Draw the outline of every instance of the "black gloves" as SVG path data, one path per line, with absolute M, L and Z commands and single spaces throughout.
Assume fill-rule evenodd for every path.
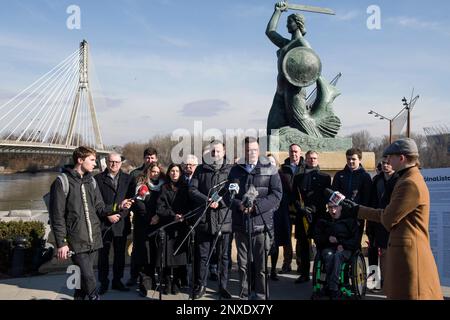
M 301 216 L 305 216 L 305 217 L 310 224 L 311 224 L 313 219 L 313 215 L 316 211 L 316 210 L 315 206 L 311 205 L 312 206 L 305 206 L 304 208 L 300 208 L 299 212 Z
M 350 215 L 351 217 L 356 218 L 357 218 L 358 213 L 359 209 L 359 204 L 358 204 L 347 198 L 343 200 L 342 200 L 340 204 L 343 208 L 345 213 Z

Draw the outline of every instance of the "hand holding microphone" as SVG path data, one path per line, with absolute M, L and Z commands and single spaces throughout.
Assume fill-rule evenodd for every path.
M 324 192 L 324 194 L 328 202 L 336 206 L 341 206 L 346 209 L 349 210 L 356 218 L 359 208 L 359 204 L 358 204 L 351 200 L 345 197 L 344 195 L 337 191 L 333 191 L 332 189 L 326 188 Z

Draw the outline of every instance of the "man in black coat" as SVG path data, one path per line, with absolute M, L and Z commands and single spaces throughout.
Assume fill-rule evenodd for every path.
M 231 220 L 232 214 L 223 199 L 217 202 L 212 202 L 209 208 L 199 223 L 196 232 L 195 282 L 194 295 L 195 300 L 201 298 L 205 293 L 208 267 L 206 263 L 211 251 L 216 250 L 221 252 L 216 252 L 219 268 L 219 294 L 222 298 L 231 299 L 231 294 L 227 291 L 229 254 L 228 250 L 230 235 L 232 231 Z M 209 201 L 208 194 L 210 195 L 219 189 L 213 190 L 213 187 L 227 180 L 232 166 L 226 163 L 225 152 L 225 145 L 219 141 L 213 141 L 210 145 L 210 159 L 198 167 L 193 176 L 191 183 L 190 192 L 191 196 L 197 207 Z M 222 233 L 217 244 L 217 248 L 212 247 L 219 230 Z M 222 187 L 226 187 L 225 183 Z
M 341 193 L 347 198 L 359 204 L 366 206 L 370 205 L 372 182 L 371 176 L 366 171 L 361 164 L 362 156 L 362 151 L 357 148 L 351 148 L 346 151 L 347 164 L 344 169 L 336 173 L 333 179 L 332 189 Z M 361 240 L 364 230 L 364 220 L 359 220 L 359 234 Z
M 74 299 L 83 300 L 87 297 L 91 300 L 98 300 L 94 270 L 94 262 L 97 257 L 97 250 L 103 247 L 99 217 L 104 217 L 110 214 L 113 210 L 110 206 L 105 206 L 99 189 L 93 181 L 92 173 L 96 164 L 96 151 L 87 147 L 79 147 L 73 152 L 74 168 L 63 171 L 64 178 L 57 178 L 51 186 L 49 209 L 49 216 L 52 230 L 54 234 L 57 248 L 57 258 L 63 261 L 71 257 L 73 263 L 80 268 L 81 287 L 75 290 Z M 120 215 L 122 208 L 129 209 L 131 201 L 125 200 L 117 207 Z M 66 187 L 63 181 L 67 182 Z
M 266 294 L 265 285 L 266 278 L 265 265 L 267 261 L 267 255 L 271 245 L 270 241 L 273 231 L 273 212 L 278 209 L 282 196 L 282 187 L 277 168 L 273 166 L 267 158 L 260 158 L 259 144 L 257 138 L 249 137 L 245 139 L 245 163 L 235 165 L 231 170 L 229 176 L 229 181 L 239 181 L 240 190 L 231 204 L 232 214 L 232 225 L 237 246 L 239 274 L 241 290 L 240 298 L 246 297 L 257 299 L 264 299 Z M 247 285 L 249 280 L 254 283 L 255 295 L 250 295 L 252 288 Z M 248 192 L 256 188 L 257 196 L 253 201 L 254 192 Z M 250 269 L 249 252 L 254 268 Z M 247 277 L 249 268 L 251 272 L 251 280 Z M 252 250 L 249 250 L 250 238 Z
M 279 246 L 283 246 L 283 262 L 280 274 L 292 271 L 291 264 L 293 258 L 292 235 L 292 227 L 295 222 L 295 195 L 293 191 L 294 176 L 304 171 L 304 159 L 301 155 L 302 150 L 298 144 L 292 144 L 289 148 L 289 156 L 281 166 L 279 173 L 282 184 L 283 192 L 283 196 L 279 208 L 274 215 L 275 241 L 272 252 L 272 261 L 275 265 L 278 258 Z M 277 280 L 276 269 L 274 264 L 271 271 L 271 279 Z M 297 263 L 297 270 L 300 271 L 300 257 L 297 255 L 296 259 Z M 296 246 L 296 252 L 299 252 L 299 244 L 297 241 Z
M 296 209 L 297 209 L 295 234 L 298 244 L 296 252 L 297 258 L 300 258 L 300 275 L 295 282 L 300 283 L 306 282 L 310 280 L 309 274 L 310 268 L 310 239 L 312 236 L 317 220 L 326 214 L 326 201 L 323 196 L 325 188 L 330 188 L 331 184 L 331 176 L 320 171 L 319 162 L 319 156 L 317 152 L 311 150 L 306 153 L 306 165 L 303 173 L 301 173 L 294 178 L 293 191 L 296 203 Z
M 127 237 L 131 231 L 131 224 L 129 215 L 122 217 L 119 215 L 113 215 L 101 218 L 101 224 L 103 240 L 103 248 L 99 250 L 98 269 L 98 277 L 100 284 L 99 294 L 102 295 L 108 290 L 109 284 L 109 254 L 112 243 L 114 249 L 113 272 L 112 288 L 120 291 L 129 291 L 129 288 L 125 287 L 121 281 L 124 272 Z M 132 197 L 130 186 L 133 177 L 121 171 L 122 160 L 120 155 L 116 153 L 110 153 L 107 158 L 107 169 L 102 173 L 95 176 L 96 181 L 106 205 L 114 207 L 121 203 L 124 199 Z

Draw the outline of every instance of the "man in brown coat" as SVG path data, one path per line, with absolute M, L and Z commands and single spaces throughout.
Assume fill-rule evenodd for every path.
M 384 155 L 392 166 L 399 176 L 393 191 L 389 205 L 384 209 L 373 209 L 359 205 L 358 218 L 381 223 L 390 233 L 386 257 L 386 271 L 384 285 L 384 289 L 388 299 L 418 299 L 422 300 L 443 299 L 437 268 L 431 249 L 429 239 L 429 210 L 430 206 L 429 191 L 419 170 L 419 157 L 417 145 L 412 139 L 407 138 L 395 141 L 385 150 Z M 350 203 L 346 198 L 345 202 Z

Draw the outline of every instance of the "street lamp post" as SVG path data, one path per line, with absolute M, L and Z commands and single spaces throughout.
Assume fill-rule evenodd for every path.
M 372 110 L 370 110 L 368 114 L 374 115 L 374 117 L 379 118 L 381 120 L 388 120 L 389 122 L 389 143 L 392 143 L 392 133 L 393 119 L 391 119 Z

